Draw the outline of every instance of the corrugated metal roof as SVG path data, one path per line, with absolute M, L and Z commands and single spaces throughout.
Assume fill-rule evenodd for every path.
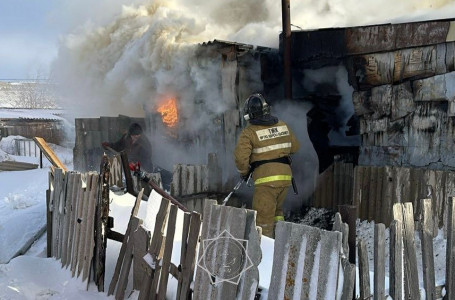
M 234 46 L 239 50 L 253 50 L 261 52 L 273 51 L 277 51 L 279 49 L 276 49 L 268 47 L 251 45 L 252 44 L 247 44 L 229 41 L 215 39 L 215 40 L 202 43 L 198 45 L 204 46 L 208 46 L 221 47 L 219 48 L 230 46 Z
M 48 120 L 59 121 L 64 120 L 60 115 L 64 114 L 63 110 L 53 109 L 22 109 L 4 108 L 0 108 L 0 120 L 24 119 L 25 120 Z

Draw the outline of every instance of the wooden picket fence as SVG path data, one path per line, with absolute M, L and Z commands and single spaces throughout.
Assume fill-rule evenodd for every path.
M 448 197 L 455 195 L 455 172 L 449 171 L 389 166 L 380 167 L 370 166 L 354 166 L 350 163 L 336 162 L 319 176 L 317 186 L 313 196 L 313 206 L 329 208 L 337 211 L 340 205 L 353 205 L 357 207 L 358 218 L 379 223 L 383 223 L 388 227 L 393 219 L 393 204 L 408 201 L 413 203 L 415 220 L 423 213 L 419 200 L 423 198 L 431 198 L 432 202 L 435 227 L 443 228 L 447 213 L 446 207 Z
M 73 276 L 82 276 L 83 282 L 90 276 L 95 237 L 94 225 L 96 204 L 97 202 L 100 183 L 100 178 L 97 172 L 91 172 L 82 174 L 74 172 L 63 172 L 63 170 L 57 168 L 50 175 L 50 181 L 48 203 L 47 207 L 48 215 L 47 223 L 48 245 L 47 249 L 48 255 L 60 259 L 63 267 L 70 267 Z
M 223 299 L 227 296 L 240 299 L 253 299 L 259 287 L 259 277 L 258 266 L 261 262 L 261 251 L 260 247 L 261 231 L 256 226 L 256 211 L 219 205 L 213 200 L 206 200 L 204 207 L 204 223 L 198 213 L 184 210 L 168 198 L 172 197 L 154 189 L 146 203 L 153 206 L 146 210 L 154 213 L 150 219 L 155 220 L 151 230 L 143 225 L 143 220 L 137 217 L 143 189 L 137 196 L 125 234 L 117 233 L 117 240 L 122 243 L 114 273 L 107 292 L 114 295 L 116 299 L 125 299 L 130 272 L 133 267 L 133 288 L 140 293 L 138 299 L 165 299 L 170 275 L 177 280 L 178 290 L 175 299 L 201 298 Z M 109 230 L 104 240 L 98 236 L 100 218 L 96 216 L 102 211 L 98 206 L 102 201 L 106 179 L 95 172 L 84 173 L 66 172 L 56 168 L 50 176 L 49 211 L 48 228 L 50 235 L 49 245 L 50 255 L 60 259 L 63 267 L 71 266 L 72 274 L 89 283 L 93 279 L 101 292 L 105 289 L 98 284 L 104 284 L 104 270 L 99 270 L 102 263 L 102 251 L 95 250 L 105 247 L 105 240 L 109 235 Z M 269 300 L 297 293 L 319 297 L 332 297 L 326 291 L 336 291 L 338 283 L 338 268 L 341 252 L 341 234 L 293 223 L 279 222 L 277 228 L 271 285 L 269 289 Z M 242 263 L 233 277 L 217 268 L 225 265 L 233 259 Z M 289 285 L 286 279 L 296 277 L 306 283 L 302 287 L 297 283 Z M 179 263 L 170 262 L 174 250 L 180 253 Z M 181 240 L 180 247 L 174 242 L 177 238 Z M 313 291 L 312 285 L 317 285 L 317 292 Z M 305 269 L 303 275 L 298 269 Z M 325 261 L 330 257 L 330 265 Z M 91 275 L 92 264 L 95 270 Z
M 110 176 L 112 172 L 108 158 L 104 156 L 102 161 L 101 175 L 96 172 L 81 173 L 68 171 L 55 167 L 49 174 L 48 207 L 48 254 L 61 260 L 62 265 L 88 284 L 93 280 L 100 291 L 104 291 L 104 274 L 107 237 L 122 243 L 114 273 L 107 292 L 118 300 L 125 297 L 132 267 L 133 289 L 139 293 L 138 299 L 166 299 L 170 277 L 177 281 L 176 299 L 227 299 L 253 299 L 261 288 L 268 288 L 268 299 L 353 299 L 355 283 L 355 264 L 350 259 L 349 238 L 349 226 L 341 220 L 341 215 L 337 213 L 332 232 L 299 224 L 284 222 L 277 223 L 270 287 L 259 287 L 259 266 L 262 256 L 260 247 L 261 231 L 256 225 L 256 211 L 220 205 L 216 201 L 205 199 L 203 215 L 189 210 L 151 181 L 152 190 L 147 203 L 148 219 L 155 222 L 146 227 L 143 220 L 137 217 L 144 190 L 137 193 L 125 234 L 114 232 L 108 226 Z M 438 220 L 434 213 L 434 198 L 428 198 L 418 201 L 420 212 L 416 215 L 413 202 L 395 203 L 392 208 L 393 218 L 390 225 L 389 272 L 389 290 L 387 295 L 385 288 L 385 270 L 386 254 L 385 225 L 379 222 L 375 224 L 374 253 L 374 287 L 370 288 L 370 267 L 365 241 L 358 239 L 356 244 L 358 255 L 360 299 L 383 299 L 388 295 L 394 299 L 440 299 L 445 287 L 447 300 L 454 298 L 455 242 L 455 197 L 448 197 L 445 203 L 445 219 L 447 238 L 446 256 L 447 262 L 445 286 L 435 286 L 433 251 L 433 238 Z M 424 290 L 420 289 L 417 268 L 417 255 L 414 235 L 416 230 L 421 232 L 423 276 Z M 175 250 L 180 254 L 178 262 L 170 261 Z M 236 266 L 231 262 L 242 262 Z M 341 273 L 344 281 L 339 282 Z
M 413 206 L 411 202 L 393 204 L 393 220 L 390 226 L 389 249 L 389 291 L 387 295 L 385 288 L 385 272 L 386 252 L 385 225 L 381 223 L 375 224 L 374 237 L 374 265 L 373 270 L 370 269 L 366 241 L 359 239 L 357 244 L 358 252 L 360 299 L 383 299 L 388 295 L 393 299 L 454 299 L 455 295 L 454 275 L 455 265 L 455 246 L 454 242 L 455 232 L 454 214 L 455 210 L 455 197 L 449 197 L 447 206 L 448 212 L 447 240 L 446 251 L 446 280 L 444 286 L 436 286 L 435 279 L 434 250 L 439 250 L 433 248 L 433 236 L 434 224 L 432 199 L 423 199 L 419 200 L 422 214 L 418 222 L 422 252 L 420 257 L 417 254 L 415 236 L 415 226 Z M 419 278 L 418 263 L 418 258 L 422 259 L 423 278 Z M 373 285 L 374 289 L 370 287 L 370 271 L 374 271 Z M 423 290 L 419 286 L 419 282 L 423 282 Z M 444 288 L 447 294 L 443 297 L 442 292 Z

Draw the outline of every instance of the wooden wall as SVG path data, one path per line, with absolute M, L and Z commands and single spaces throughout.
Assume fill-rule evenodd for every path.
M 80 171 L 99 170 L 99 165 L 104 151 L 101 146 L 101 143 L 105 141 L 110 142 L 115 142 L 125 133 L 127 133 L 130 124 L 136 122 L 142 125 L 145 131 L 144 119 L 140 118 L 133 118 L 126 116 L 120 115 L 117 117 L 83 118 L 75 119 L 75 131 L 76 135 L 75 140 L 75 146 L 73 150 L 74 169 Z
M 363 29 L 352 29 L 352 34 L 346 42 L 350 55 L 346 60 L 350 83 L 355 89 L 352 97 L 355 113 L 359 118 L 361 141 L 359 160 L 359 165 L 421 167 L 436 169 L 447 169 L 455 166 L 455 156 L 452 155 L 454 148 L 452 141 L 455 137 L 453 125 L 455 91 L 453 87 L 455 83 L 455 44 L 452 32 L 455 23 L 451 20 L 439 20 L 441 21 L 422 22 L 363 27 Z M 368 35 L 369 41 L 364 40 Z
M 63 124 L 61 121 L 53 120 L 28 120 L 12 119 L 0 122 L 0 138 L 9 136 L 13 135 L 22 136 L 27 138 L 40 137 L 44 138 L 47 142 L 55 144 L 61 144 L 64 139 L 64 135 Z
M 357 206 L 358 217 L 363 220 L 375 221 L 377 223 L 383 223 L 389 226 L 393 215 L 392 207 L 396 203 L 410 202 L 414 205 L 415 220 L 419 219 L 422 212 L 419 200 L 427 197 L 432 200 L 434 219 L 437 227 L 442 228 L 446 222 L 447 212 L 447 199 L 455 194 L 455 172 L 448 171 L 388 166 L 357 166 L 353 168 L 352 164 L 336 163 L 319 176 L 317 187 L 313 197 L 313 206 L 329 208 L 338 211 L 339 205 L 353 205 Z

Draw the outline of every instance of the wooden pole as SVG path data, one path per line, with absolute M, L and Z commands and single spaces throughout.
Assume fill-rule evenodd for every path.
M 284 83 L 284 95 L 286 99 L 292 99 L 292 81 L 291 58 L 291 33 L 290 10 L 290 0 L 282 0 L 282 21 L 283 31 L 282 35 L 283 47 L 283 61 Z
M 102 160 L 100 168 L 101 180 L 101 193 L 97 199 L 96 216 L 96 226 L 95 265 L 95 282 L 97 285 L 99 292 L 104 292 L 105 274 L 106 249 L 107 245 L 107 236 L 106 234 L 108 230 L 107 226 L 109 214 L 109 187 L 110 165 L 109 160 L 106 154 L 104 154 Z

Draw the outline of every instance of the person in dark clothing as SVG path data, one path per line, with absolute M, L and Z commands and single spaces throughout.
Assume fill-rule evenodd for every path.
M 141 126 L 137 123 L 132 123 L 129 128 L 127 133 L 122 136 L 118 141 L 112 143 L 110 142 L 103 142 L 102 144 L 103 148 L 109 147 L 113 149 L 118 152 L 125 151 L 128 157 L 129 163 L 135 163 L 139 162 L 142 169 L 149 172 L 153 172 L 153 166 L 151 158 L 152 154 L 152 148 L 150 143 L 148 139 L 143 135 L 143 131 Z

